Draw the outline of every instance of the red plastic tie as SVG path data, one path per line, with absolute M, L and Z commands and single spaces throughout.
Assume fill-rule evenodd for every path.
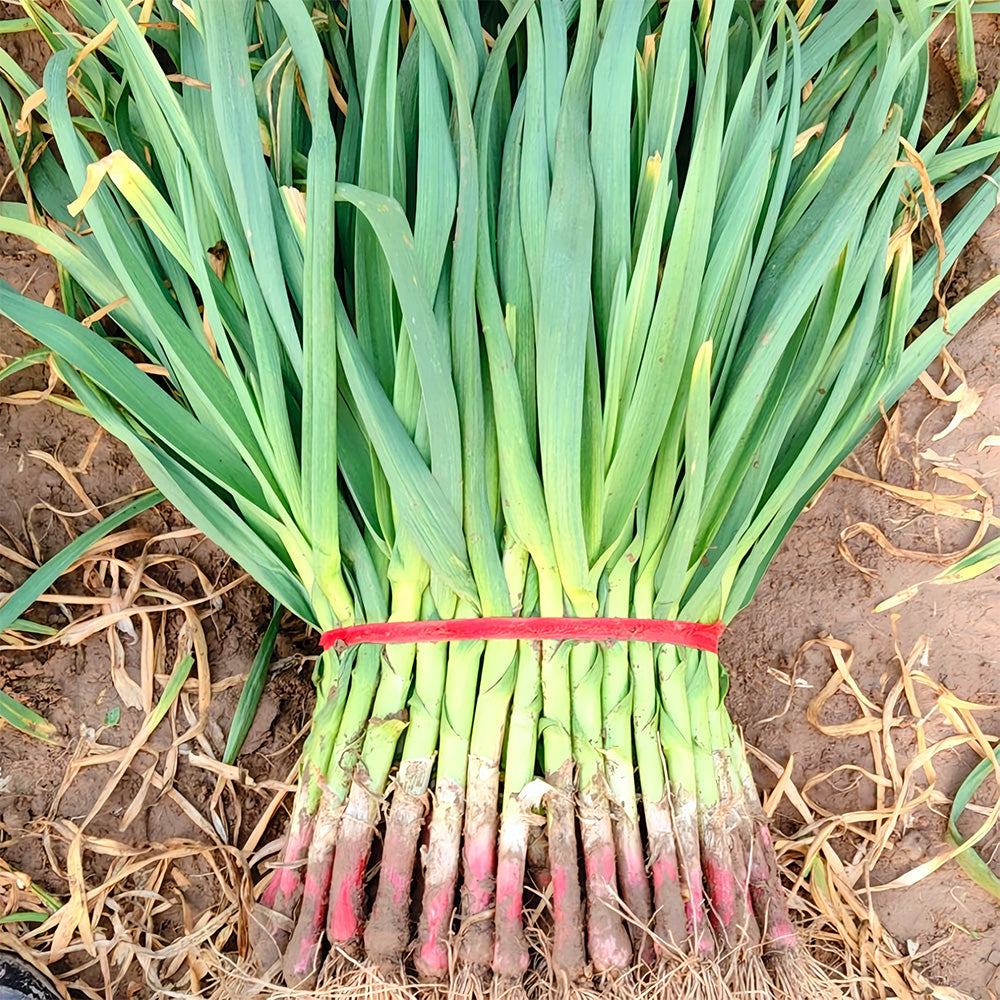
M 344 647 L 365 643 L 390 644 L 498 639 L 541 640 L 632 641 L 672 644 L 717 653 L 719 639 L 724 629 L 722 622 L 703 624 L 668 620 L 622 618 L 494 617 L 482 618 L 364 623 L 323 632 L 319 641 L 325 651 L 337 645 Z

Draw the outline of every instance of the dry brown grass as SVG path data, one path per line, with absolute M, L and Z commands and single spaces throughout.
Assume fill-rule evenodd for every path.
M 195 996 L 215 987 L 219 954 L 248 952 L 248 920 L 260 861 L 278 846 L 263 843 L 268 824 L 292 786 L 285 781 L 253 782 L 243 769 L 222 763 L 208 732 L 212 699 L 223 690 L 243 685 L 245 674 L 213 682 L 206 627 L 227 596 L 246 576 L 217 586 L 191 555 L 202 535 L 193 528 L 158 531 L 130 525 L 94 543 L 39 600 L 65 622 L 51 636 L 8 630 L 0 634 L 0 655 L 30 657 L 46 646 L 104 642 L 109 654 L 110 681 L 124 706 L 137 711 L 141 720 L 124 747 L 115 726 L 82 727 L 53 746 L 52 763 L 63 775 L 46 815 L 32 821 L 26 834 L 42 846 L 48 870 L 29 873 L 14 870 L 2 857 L 11 844 L 0 825 L 0 947 L 14 950 L 40 968 L 58 970 L 62 993 L 99 999 L 126 997 L 126 985 L 144 981 L 149 996 Z M 44 560 L 39 515 L 60 527 L 68 543 L 79 534 L 80 518 L 101 520 L 105 514 L 81 484 L 104 432 L 95 430 L 78 465 L 68 466 L 54 454 L 34 450 L 27 454 L 56 472 L 79 502 L 78 510 L 63 510 L 41 501 L 24 512 L 21 528 L 8 527 L 0 553 L 9 563 L 32 572 Z M 163 803 L 181 812 L 198 836 L 145 842 L 130 833 L 138 816 Z M 126 776 L 139 788 L 114 822 L 119 836 L 96 835 L 90 827 L 106 813 Z M 68 818 L 61 804 L 85 772 L 101 774 L 85 815 Z M 194 801 L 182 791 L 176 778 L 183 767 L 207 772 L 214 786 L 208 801 Z M 0 401 L 19 406 L 50 402 L 58 396 L 58 381 L 51 376 L 45 390 L 19 392 Z M 185 895 L 195 869 L 201 872 L 198 897 L 215 899 L 210 909 L 193 909 Z M 248 791 L 266 803 L 258 820 L 250 829 L 242 806 Z M 138 651 L 137 668 L 126 669 L 126 645 Z M 183 593 L 164 584 L 163 579 L 189 579 Z M 37 882 L 65 887 L 54 896 Z M 3 570 L 8 587 L 16 581 Z
M 957 697 L 928 674 L 930 645 L 924 636 L 905 657 L 897 647 L 898 677 L 889 687 L 882 704 L 876 704 L 859 689 L 852 676 L 854 649 L 829 636 L 807 642 L 798 656 L 817 646 L 827 651 L 834 667 L 829 681 L 811 701 L 807 714 L 813 725 L 830 737 L 867 736 L 871 750 L 871 766 L 849 763 L 811 777 L 799 788 L 792 783 L 794 754 L 783 767 L 751 746 L 750 751 L 777 779 L 764 804 L 769 816 L 785 798 L 800 816 L 801 826 L 793 835 L 775 841 L 792 887 L 792 903 L 814 952 L 841 965 L 848 994 L 861 1000 L 890 997 L 911 1000 L 929 995 L 946 1000 L 964 1000 L 967 994 L 943 985 L 930 983 L 920 968 L 929 952 L 906 954 L 881 924 L 875 902 L 878 893 L 916 884 L 988 835 L 1000 820 L 1000 802 L 985 812 L 978 830 L 961 847 L 947 847 L 889 882 L 873 877 L 873 870 L 888 848 L 922 811 L 947 809 L 951 799 L 939 789 L 935 759 L 963 746 L 992 761 L 999 776 L 1000 768 L 994 749 L 998 736 L 983 732 L 975 716 L 997 710 L 997 706 L 974 704 Z M 823 809 L 810 794 L 840 772 L 848 772 L 874 787 L 875 808 L 838 813 Z M 828 725 L 822 722 L 823 708 L 836 693 L 855 699 L 859 714 L 847 723 Z M 832 842 L 848 835 L 856 852 L 847 863 Z

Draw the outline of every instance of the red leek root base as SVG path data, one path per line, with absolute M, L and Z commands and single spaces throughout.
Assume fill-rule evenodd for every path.
M 531 796 L 508 795 L 497 819 L 497 767 L 471 757 L 468 799 L 447 781 L 439 782 L 436 795 L 418 798 L 396 788 L 382 804 L 357 781 L 339 812 L 324 797 L 314 820 L 296 819 L 294 829 L 315 831 L 307 865 L 277 867 L 262 897 L 270 909 L 294 908 L 293 873 L 302 901 L 290 942 L 277 933 L 274 942 L 284 948 L 283 975 L 288 987 L 311 988 L 324 961 L 386 988 L 458 989 L 459 984 L 548 992 L 549 986 L 635 990 L 655 982 L 669 994 L 744 997 L 812 998 L 838 995 L 827 975 L 803 948 L 790 919 L 767 825 L 744 780 L 724 781 L 724 797 L 709 810 L 675 792 L 644 808 L 641 826 L 629 826 L 603 791 L 573 792 L 569 771 L 552 776 L 536 809 Z M 302 842 L 290 838 L 287 851 L 302 856 Z

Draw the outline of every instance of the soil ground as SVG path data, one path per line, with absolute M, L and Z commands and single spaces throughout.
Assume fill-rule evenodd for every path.
M 64 745 L 54 748 L 0 726 L 0 907 L 5 863 L 62 899 L 72 890 L 75 863 L 91 887 L 110 874 L 131 881 L 132 901 L 115 903 L 112 922 L 133 950 L 113 953 L 121 997 L 157 996 L 144 971 L 143 955 L 197 929 L 217 909 L 220 895 L 247 893 L 250 874 L 223 849 L 252 835 L 262 850 L 281 831 L 280 815 L 267 826 L 266 815 L 297 757 L 297 740 L 310 715 L 310 641 L 291 627 L 283 633 L 261 707 L 213 824 L 194 818 L 185 801 L 203 816 L 220 785 L 211 761 L 221 758 L 228 722 L 269 613 L 269 600 L 255 585 L 243 581 L 223 596 L 196 605 L 205 633 L 213 690 L 206 723 L 198 738 L 175 749 L 176 736 L 198 717 L 197 681 L 188 681 L 178 712 L 169 717 L 90 822 L 79 862 L 71 857 L 75 831 L 114 772 L 113 762 L 82 768 L 67 786 L 63 780 L 74 759 L 128 745 L 144 720 L 144 711 L 130 707 L 111 675 L 112 656 L 122 657 L 124 673 L 139 685 L 141 643 L 108 629 L 75 646 L 51 645 L 32 650 L 0 649 L 0 686 L 57 725 Z M 936 573 L 941 564 L 902 558 L 859 536 L 848 543 L 865 576 L 839 552 L 842 531 L 859 522 L 874 524 L 899 548 L 942 554 L 964 547 L 977 525 L 921 511 L 872 486 L 836 477 L 793 528 L 750 606 L 738 617 L 724 639 L 723 655 L 732 672 L 731 712 L 751 744 L 783 766 L 790 760 L 796 787 L 847 764 L 877 771 L 869 736 L 829 736 L 808 721 L 806 707 L 835 671 L 828 653 L 816 645 L 794 667 L 797 651 L 809 640 L 828 633 L 854 648 L 853 679 L 875 706 L 882 706 L 900 673 L 897 650 L 906 657 L 922 635 L 930 640 L 919 668 L 963 700 L 1000 705 L 1000 663 L 997 653 L 1000 569 L 955 587 L 927 587 L 893 613 L 872 611 L 878 601 Z M 47 401 L 28 406 L 23 399 L 0 403 L 0 544 L 22 555 L 21 562 L 0 555 L 0 591 L 22 582 L 31 563 L 48 557 L 94 520 L 62 476 L 35 453 L 45 453 L 74 468 L 84 493 L 97 505 L 113 503 L 146 484 L 124 447 L 103 435 L 88 456 L 94 423 Z M 964 471 L 1000 500 L 1000 446 L 980 444 L 1000 431 L 1000 310 L 992 305 L 956 338 L 951 352 L 982 399 L 977 411 L 941 438 L 956 405 L 936 402 L 918 385 L 902 401 L 882 472 L 876 454 L 886 430 L 880 427 L 844 465 L 875 480 L 955 493 L 957 484 L 935 478 L 933 467 Z M 1000 908 L 951 862 L 912 886 L 870 893 L 873 913 L 932 981 L 980 998 L 1000 993 Z M 977 758 L 961 747 L 935 756 L 937 797 L 902 818 L 876 865 L 863 864 L 874 825 L 855 815 L 876 806 L 875 785 L 858 770 L 841 769 L 807 791 L 815 813 L 856 817 L 833 834 L 837 854 L 875 887 L 889 883 L 942 851 L 947 803 Z M 205 597 L 195 566 L 216 590 L 239 579 L 239 570 L 205 539 L 193 537 L 166 540 L 158 550 L 176 558 L 149 571 L 150 580 L 187 600 Z M 0 277 L 43 301 L 56 289 L 55 270 L 29 245 L 0 237 Z M 1000 222 L 982 232 L 953 280 L 952 294 L 1000 267 Z M 61 593 L 113 599 L 111 567 L 98 561 L 61 582 Z M 62 965 L 82 984 L 104 982 L 102 965 L 71 944 Z M 163 503 L 138 521 L 152 535 L 183 528 L 183 520 Z M 180 615 L 164 615 L 165 673 L 184 644 Z M 3 382 L 3 397 L 45 388 L 45 372 L 37 367 Z M 791 840 L 809 834 L 785 797 L 776 805 L 775 824 Z M 38 69 L 39 49 L 29 36 L 9 36 L 2 41 L 30 71 Z M 845 723 L 858 716 L 858 705 L 840 693 L 824 708 L 822 723 Z M 33 346 L 18 331 L 0 323 L 0 364 Z M 935 109 L 953 102 L 945 51 L 936 71 Z M 60 628 L 67 620 L 67 608 L 52 602 L 38 608 L 34 618 Z M 150 767 L 175 769 L 175 797 L 158 794 Z M 913 757 L 913 731 L 901 726 L 895 737 L 900 769 Z M 980 30 L 988 70 L 998 60 L 993 23 Z M 1000 711 L 977 714 L 985 734 L 1000 733 Z M 926 722 L 931 740 L 948 734 L 939 714 Z M 117 550 L 123 560 L 138 558 L 142 543 Z M 766 789 L 775 781 L 763 766 L 757 775 Z M 993 836 L 982 853 L 989 861 L 998 841 Z M 0 947 L 13 941 L 0 923 Z M 913 787 L 927 787 L 921 770 Z M 141 867 L 162 854 L 160 866 Z

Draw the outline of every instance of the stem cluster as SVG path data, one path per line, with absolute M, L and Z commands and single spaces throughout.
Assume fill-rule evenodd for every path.
M 286 985 L 303 989 L 314 984 L 327 956 L 347 956 L 389 981 L 432 982 L 466 977 L 507 986 L 533 981 L 624 983 L 644 976 L 679 983 L 691 977 L 733 996 L 815 995 L 827 988 L 799 944 L 787 911 L 773 849 L 738 735 L 721 704 L 722 672 L 716 656 L 695 650 L 638 642 L 596 643 L 494 640 L 361 648 L 351 672 L 326 667 L 345 679 L 345 689 L 329 695 L 345 706 L 334 714 L 337 730 L 311 742 L 334 748 L 324 762 L 307 757 L 306 774 L 315 762 L 317 795 L 298 795 L 284 856 L 263 892 L 264 918 L 281 952 Z M 634 601 L 638 562 L 624 557 L 604 580 L 598 612 L 608 616 L 640 616 Z M 540 589 L 527 583 L 537 572 L 531 561 L 522 559 L 511 602 L 529 617 L 553 609 L 518 603 Z M 400 619 L 430 599 L 405 590 L 391 612 Z

